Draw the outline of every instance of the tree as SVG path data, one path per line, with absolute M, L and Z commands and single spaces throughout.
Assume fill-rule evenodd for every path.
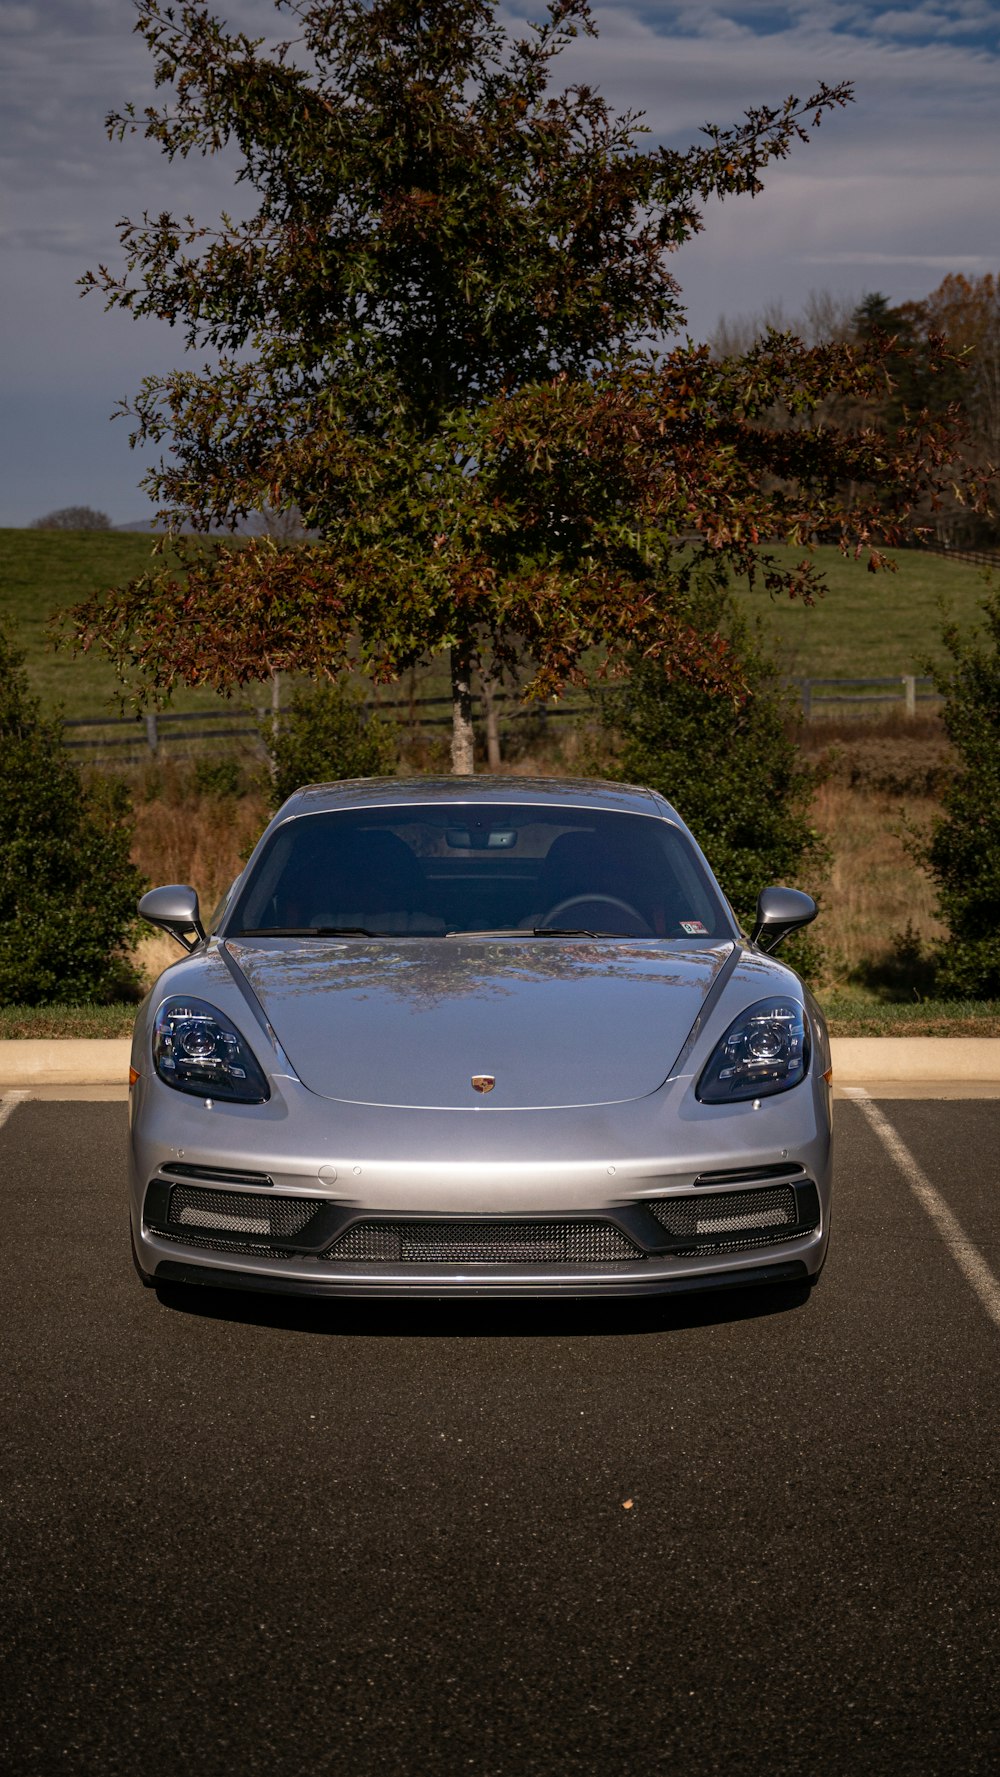
M 145 883 L 130 861 L 131 822 L 123 789 L 108 780 L 86 787 L 64 748 L 59 719 L 45 720 L 29 688 L 20 655 L 0 628 L 0 999 L 11 1004 L 78 1003 L 124 997 L 138 982 L 123 952 L 137 925 L 135 907 Z
M 960 355 L 961 379 L 959 397 L 968 421 L 969 438 L 964 451 L 969 461 L 987 480 L 992 508 L 991 535 L 996 536 L 997 511 L 1000 501 L 997 478 L 1000 467 L 1000 276 L 989 274 L 971 279 L 962 274 L 949 274 L 923 304 L 928 327 L 945 336 L 951 348 Z
M 942 351 L 944 330 L 936 328 L 925 304 L 912 301 L 893 306 L 881 292 L 866 294 L 854 315 L 855 334 L 862 346 L 881 344 L 885 386 L 880 405 L 885 423 L 892 428 L 904 426 L 920 413 L 943 414 L 962 397 L 961 366 L 952 355 Z
M 799 314 L 789 317 L 781 298 L 770 301 L 760 313 L 733 317 L 722 316 L 709 342 L 714 355 L 724 357 L 740 356 L 770 332 L 791 333 L 810 345 L 848 340 L 856 336 L 853 320 L 856 305 L 848 299 L 823 290 L 814 290 L 809 293 Z
M 789 694 L 781 688 L 774 663 L 727 588 L 705 577 L 699 591 L 697 618 L 705 633 L 725 633 L 740 664 L 746 694 L 736 711 L 697 682 L 671 683 L 659 662 L 638 658 L 624 686 L 605 699 L 603 715 L 616 741 L 613 775 L 661 790 L 695 832 L 738 917 L 749 928 L 761 887 L 777 882 L 796 883 L 804 873 L 815 875 L 826 861 L 826 850 L 811 822 L 810 802 L 817 775 L 803 761 L 790 726 Z
M 1000 592 L 994 591 L 983 601 L 984 627 L 977 635 L 965 636 L 951 623 L 943 634 L 951 665 L 933 668 L 935 683 L 944 696 L 943 720 L 958 757 L 958 769 L 942 794 L 943 815 L 936 825 L 924 858 L 939 889 L 939 912 L 949 928 L 950 940 L 938 959 L 937 990 L 947 997 L 1000 998 Z
M 32 521 L 30 528 L 49 530 L 81 530 L 90 531 L 107 530 L 111 528 L 110 518 L 105 514 L 87 506 L 73 506 L 59 509 Z
M 134 441 L 170 447 L 145 484 L 175 523 L 205 531 L 263 508 L 299 511 L 312 538 L 291 549 L 258 537 L 239 550 L 206 539 L 178 540 L 186 571 L 160 567 L 75 613 L 78 641 L 103 644 L 140 688 L 166 695 L 179 680 L 225 688 L 284 670 L 337 677 L 351 665 L 383 680 L 446 648 L 452 664 L 455 770 L 472 770 L 471 673 L 531 662 L 530 696 L 558 692 L 593 654 L 613 668 L 637 648 L 681 677 L 741 696 L 739 674 L 723 638 L 704 638 L 690 620 L 692 575 L 722 558 L 773 590 L 810 597 L 819 580 L 810 562 L 788 571 L 759 549 L 767 538 L 803 543 L 820 527 L 879 564 L 916 500 L 931 497 L 954 448 L 946 423 L 891 439 L 810 421 L 836 391 L 864 401 L 878 389 L 878 354 L 827 342 L 810 351 L 781 334 L 717 362 L 701 347 L 664 348 L 685 317 L 668 256 L 700 229 L 704 200 L 760 191 L 764 169 L 851 97 L 847 86 L 822 87 L 806 102 L 756 109 L 684 153 L 646 145 L 638 115 L 616 115 L 590 87 L 550 92 L 551 67 L 574 34 L 595 31 L 586 0 L 551 0 L 543 22 L 508 40 L 489 0 L 277 0 L 295 18 L 296 41 L 272 47 L 226 28 L 201 4 L 137 0 L 137 26 L 174 101 L 109 118 L 113 136 L 140 129 L 171 158 L 235 149 L 254 214 L 213 227 L 165 215 L 122 224 L 125 272 L 101 268 L 82 281 L 134 315 L 166 318 L 213 362 L 146 381 L 133 405 Z M 795 440 L 768 418 L 777 408 L 796 417 Z

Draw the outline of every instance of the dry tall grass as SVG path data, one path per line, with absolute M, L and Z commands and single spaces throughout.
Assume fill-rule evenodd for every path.
M 237 874 L 268 819 L 269 811 L 262 795 L 252 794 L 242 797 L 196 795 L 182 805 L 155 799 L 137 806 L 133 855 L 138 867 L 154 882 L 188 882 L 197 888 L 206 911 L 210 912 Z
M 908 934 L 907 947 L 912 953 L 914 938 L 927 950 L 946 935 L 935 911 L 936 893 L 933 882 L 914 856 L 914 847 L 928 834 L 939 807 L 938 797 L 955 761 L 938 715 L 922 715 L 910 722 L 897 712 L 878 721 L 853 719 L 809 725 L 799 732 L 799 745 L 825 776 L 814 796 L 813 819 L 833 853 L 829 876 L 821 885 L 822 913 L 816 932 L 825 954 L 825 987 L 839 988 L 889 965 L 901 938 Z
M 829 781 L 818 788 L 813 805 L 814 821 L 832 850 L 832 867 L 822 891 L 822 913 L 816 929 L 825 954 L 826 986 L 842 986 L 860 967 L 885 961 L 894 949 L 894 941 L 909 929 L 927 944 L 943 938 L 945 929 L 935 914 L 934 884 L 905 848 L 906 829 L 926 834 L 938 804 L 928 797 L 901 797 Z
M 183 882 L 197 889 L 204 914 L 209 916 L 241 868 L 270 815 L 264 792 L 255 789 L 240 797 L 200 793 L 190 787 L 182 771 L 176 770 L 163 783 L 159 793 L 137 802 L 133 859 L 152 885 Z M 179 946 L 165 934 L 147 929 L 138 942 L 133 956 L 147 986 L 166 965 L 180 957 Z

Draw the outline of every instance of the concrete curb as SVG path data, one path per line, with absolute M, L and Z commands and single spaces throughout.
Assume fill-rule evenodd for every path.
M 130 1038 L 115 1039 L 46 1039 L 0 1040 L 0 1087 L 23 1088 L 65 1085 L 102 1085 L 127 1083 L 131 1049 Z
M 865 1085 L 875 1082 L 1000 1084 L 1000 1038 L 903 1038 L 841 1038 L 832 1040 L 835 1085 Z M 0 1089 L 30 1089 L 35 1087 L 124 1085 L 127 1081 L 131 1047 L 129 1039 L 0 1039 Z
M 959 1080 L 972 1084 L 1000 1083 L 1000 1038 L 957 1037 L 953 1038 L 904 1037 L 900 1038 L 832 1038 L 834 1080 L 837 1085 L 865 1085 L 875 1081 L 925 1083 Z

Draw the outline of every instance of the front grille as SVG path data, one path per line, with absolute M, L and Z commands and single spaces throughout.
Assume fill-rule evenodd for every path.
M 172 1229 L 187 1227 L 218 1232 L 262 1236 L 269 1240 L 287 1240 L 298 1234 L 312 1218 L 318 1206 L 317 1200 L 253 1195 L 231 1191 L 218 1192 L 198 1188 L 176 1187 L 171 1190 L 167 1220 Z
M 449 1219 L 437 1222 L 359 1222 L 330 1246 L 324 1258 L 349 1261 L 457 1264 L 573 1264 L 631 1260 L 646 1256 L 625 1234 L 611 1223 L 600 1221 L 462 1221 Z
M 710 1253 L 742 1250 L 780 1240 L 784 1229 L 794 1228 L 801 1233 L 796 1193 L 789 1185 L 730 1193 L 715 1193 L 710 1196 L 667 1198 L 648 1202 L 646 1206 L 675 1241 L 695 1238 L 698 1244 L 684 1251 Z

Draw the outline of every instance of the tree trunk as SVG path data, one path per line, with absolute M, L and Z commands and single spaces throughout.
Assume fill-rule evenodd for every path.
M 498 773 L 502 770 L 502 756 L 499 733 L 497 708 L 495 695 L 496 681 L 489 675 L 481 672 L 480 677 L 485 717 L 488 770 Z
M 270 730 L 268 752 L 268 769 L 272 782 L 277 779 L 277 763 L 274 750 L 274 746 L 279 734 L 281 722 L 281 674 L 276 670 L 271 671 L 270 705 Z
M 452 707 L 453 721 L 451 751 L 453 775 L 473 775 L 475 770 L 472 718 L 472 701 L 470 651 L 467 646 L 454 646 L 451 652 Z

